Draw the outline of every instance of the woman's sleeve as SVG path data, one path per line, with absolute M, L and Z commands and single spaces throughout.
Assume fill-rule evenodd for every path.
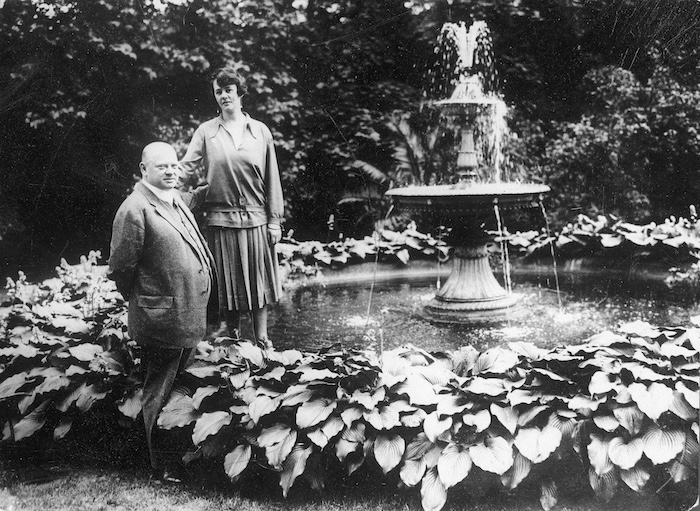
M 185 174 L 185 177 L 191 177 L 195 172 L 202 161 L 204 156 L 204 139 L 202 126 L 201 126 L 196 129 L 193 135 L 185 155 L 181 161 L 180 159 L 180 167 Z
M 267 217 L 268 224 L 274 224 L 278 225 L 282 222 L 284 215 L 284 202 L 280 176 L 273 139 L 271 134 L 268 130 L 266 149 L 266 167 L 265 178 Z

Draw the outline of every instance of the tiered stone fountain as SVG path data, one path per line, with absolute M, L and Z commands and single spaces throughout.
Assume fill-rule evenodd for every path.
M 483 228 L 486 222 L 508 209 L 539 206 L 543 197 L 551 188 L 545 185 L 501 181 L 498 158 L 492 158 L 491 169 L 481 161 L 475 143 L 474 128 L 477 122 L 483 128 L 494 124 L 481 122 L 485 116 L 494 116 L 503 111 L 504 103 L 494 91 L 483 92 L 484 72 L 474 72 L 475 59 L 487 60 L 486 64 L 492 67 L 492 59 L 483 56 L 490 48 L 490 34 L 484 22 L 476 22 L 467 30 L 464 24 L 447 23 L 443 27 L 440 38 L 441 47 L 457 54 L 453 69 L 445 70 L 453 89 L 449 97 L 432 102 L 442 112 L 441 119 L 457 130 L 458 145 L 454 170 L 457 182 L 450 184 L 419 186 L 391 189 L 386 193 L 398 207 L 403 210 L 425 212 L 438 217 L 451 230 L 447 242 L 454 247 L 452 272 L 433 299 L 424 308 L 425 317 L 433 322 L 446 323 L 481 323 L 507 318 L 518 306 L 518 297 L 500 285 L 490 267 L 487 248 L 492 239 Z M 481 132 L 480 137 L 493 135 Z

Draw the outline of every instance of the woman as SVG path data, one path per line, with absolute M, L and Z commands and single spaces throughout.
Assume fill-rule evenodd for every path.
M 180 167 L 190 175 L 201 163 L 205 167 L 209 188 L 206 199 L 207 240 L 214 257 L 218 273 L 218 288 L 219 310 L 225 316 L 230 336 L 239 337 L 241 312 L 251 311 L 255 338 L 259 342 L 267 345 L 267 305 L 276 302 L 282 294 L 274 245 L 280 240 L 284 206 L 278 167 L 272 136 L 268 127 L 242 111 L 241 99 L 248 92 L 244 77 L 234 70 L 225 68 L 213 75 L 213 93 L 220 110 L 220 115 L 203 123 L 195 131 Z

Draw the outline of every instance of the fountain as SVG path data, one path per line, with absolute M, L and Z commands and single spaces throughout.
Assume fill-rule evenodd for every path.
M 503 118 L 505 106 L 494 90 L 490 34 L 485 23 L 480 20 L 467 29 L 464 23 L 446 23 L 441 30 L 437 53 L 443 52 L 443 60 L 439 63 L 444 79 L 436 88 L 439 94 L 453 88 L 449 97 L 432 101 L 432 105 L 440 110 L 442 119 L 455 128 L 458 145 L 456 161 L 453 170 L 456 182 L 449 184 L 438 184 L 391 189 L 386 193 L 401 210 L 427 213 L 442 219 L 451 230 L 447 242 L 454 247 L 452 272 L 435 296 L 424 308 L 425 318 L 437 323 L 478 323 L 504 319 L 517 310 L 519 298 L 501 286 L 493 274 L 488 259 L 488 244 L 493 239 L 484 228 L 485 223 L 495 216 L 499 224 L 501 210 L 538 206 L 550 188 L 546 185 L 503 181 L 500 169 L 500 132 L 480 120 L 490 118 Z M 491 166 L 480 164 L 480 153 L 475 142 L 475 128 L 478 124 L 482 127 L 481 140 L 489 140 L 494 156 Z M 487 138 L 484 132 L 484 126 L 492 131 Z M 482 71 L 476 72 L 475 64 L 481 64 Z M 492 90 L 484 90 L 484 83 Z M 455 58 L 449 59 L 451 53 Z

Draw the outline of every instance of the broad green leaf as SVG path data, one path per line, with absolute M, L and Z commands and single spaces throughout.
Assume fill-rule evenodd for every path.
M 567 404 L 568 408 L 572 410 L 579 411 L 580 413 L 593 412 L 597 410 L 601 404 L 607 400 L 603 398 L 599 399 L 592 399 L 586 396 L 580 395 L 575 395 Z
M 518 413 L 512 406 L 503 407 L 493 402 L 490 406 L 491 414 L 496 417 L 503 426 L 512 434 L 514 434 L 517 427 Z
M 473 413 L 465 413 L 462 417 L 464 424 L 468 426 L 474 426 L 477 432 L 485 431 L 491 424 L 492 419 L 491 414 L 488 410 L 484 409 L 472 414 Z
M 344 461 L 348 454 L 356 451 L 358 447 L 364 443 L 365 439 L 365 425 L 362 423 L 357 423 L 353 426 L 345 429 L 336 444 L 336 455 L 341 462 Z
M 685 448 L 685 433 L 681 430 L 674 430 L 662 429 L 657 426 L 651 426 L 642 437 L 644 454 L 656 465 L 665 463 L 676 457 Z
M 511 490 L 515 489 L 524 479 L 530 472 L 533 463 L 520 453 L 516 452 L 514 459 L 513 466 L 505 473 L 501 477 L 501 481 L 504 486 L 505 487 Z
M 504 394 L 506 391 L 505 385 L 503 380 L 499 378 L 490 378 L 476 377 L 463 389 L 466 391 L 479 396 L 490 396 L 495 397 Z
M 646 470 L 640 467 L 635 467 L 627 470 L 620 470 L 620 477 L 624 483 L 636 492 L 641 492 L 652 475 Z
M 375 440 L 374 445 L 374 456 L 382 470 L 386 474 L 398 465 L 405 451 L 406 446 L 405 441 L 400 435 L 395 435 L 379 434 Z
M 404 414 L 400 419 L 401 424 L 407 427 L 412 428 L 419 428 L 427 416 L 427 414 L 424 410 L 419 408 L 414 412 L 410 414 Z
M 547 425 L 559 429 L 562 433 L 563 438 L 573 438 L 577 423 L 578 424 L 576 412 L 565 410 L 559 410 L 551 414 L 548 419 Z
M 194 406 L 192 398 L 181 391 L 177 390 L 172 393 L 170 398 L 159 415 L 157 422 L 158 426 L 168 430 L 176 428 L 184 427 L 196 420 L 200 415 Z
M 427 467 L 425 459 L 421 457 L 417 459 L 408 459 L 403 462 L 400 471 L 400 475 L 401 479 L 407 487 L 412 487 L 418 484 L 422 479 L 426 471 Z
M 94 385 L 88 385 L 82 384 L 80 394 L 75 402 L 79 410 L 84 413 L 90 409 L 95 402 L 104 398 L 107 394 L 107 392 L 101 392 L 97 391 Z
M 673 398 L 673 391 L 665 385 L 655 382 L 647 386 L 641 383 L 631 383 L 628 387 L 631 396 L 638 408 L 650 418 L 655 421 L 660 417 L 662 413 L 668 411 Z
M 447 490 L 441 481 L 438 474 L 437 467 L 428 469 L 422 480 L 421 487 L 421 502 L 424 511 L 440 511 L 446 502 L 447 496 Z
M 250 403 L 248 412 L 255 425 L 259 422 L 261 417 L 265 416 L 275 411 L 279 406 L 280 402 L 278 398 L 271 398 L 265 395 L 259 395 Z
M 678 417 L 687 421 L 692 421 L 698 419 L 698 411 L 691 406 L 681 392 L 674 390 L 673 393 L 673 399 L 669 406 L 669 410 Z
M 519 426 L 525 426 L 529 424 L 541 414 L 549 410 L 548 406 L 541 405 L 527 408 L 526 408 L 518 415 L 517 422 Z
M 231 480 L 234 480 L 243 472 L 250 462 L 252 450 L 250 445 L 246 444 L 237 446 L 234 450 L 227 454 L 224 459 L 224 468 L 226 473 Z
M 341 418 L 347 427 L 351 427 L 356 420 L 360 419 L 363 415 L 363 410 L 359 408 L 355 407 L 347 408 L 341 412 Z
M 195 409 L 199 409 L 203 400 L 208 397 L 216 393 L 220 388 L 218 385 L 209 385 L 204 387 L 198 387 L 192 399 L 192 403 Z
M 245 341 L 246 342 L 239 342 L 237 346 L 238 352 L 240 356 L 251 364 L 258 367 L 263 367 L 265 364 L 265 356 L 263 350 L 257 346 L 249 342 Z
M 453 421 L 451 417 L 448 417 L 442 420 L 438 416 L 437 412 L 433 412 L 428 414 L 423 423 L 423 429 L 427 437 L 431 442 L 435 443 L 440 435 L 441 435 L 452 427 Z
M 104 351 L 102 347 L 96 344 L 83 343 L 76 346 L 70 347 L 69 346 L 68 351 L 72 356 L 81 361 L 89 361 L 99 355 Z
M 426 380 L 420 377 L 412 377 L 407 379 L 396 387 L 395 391 L 397 395 L 406 395 L 410 404 L 418 406 L 425 406 L 438 404 L 440 400 L 435 392 L 435 386 L 431 384 Z
M 515 406 L 523 404 L 531 404 L 539 401 L 543 397 L 543 393 L 539 391 L 526 390 L 520 389 L 512 389 L 508 394 L 507 398 L 508 402 L 511 406 Z
M 297 441 L 298 436 L 297 432 L 292 430 L 278 443 L 265 447 L 265 452 L 268 462 L 273 469 L 279 470 L 284 462 L 288 457 L 295 445 Z
M 437 412 L 439 416 L 451 416 L 459 414 L 473 407 L 474 403 L 461 396 L 449 394 L 450 395 L 439 396 L 440 400 L 437 405 Z
M 46 400 L 41 403 L 31 412 L 18 421 L 14 426 L 14 440 L 18 441 L 31 436 L 32 435 L 43 427 L 46 421 L 46 413 L 52 402 L 51 400 Z
M 541 506 L 544 511 L 548 511 L 554 507 L 558 501 L 558 489 L 556 483 L 552 481 L 541 482 L 540 489 L 541 490 L 540 497 L 540 502 Z
M 597 497 L 603 501 L 608 502 L 612 499 L 617 491 L 618 485 L 618 478 L 614 470 L 610 470 L 600 474 L 592 467 L 589 470 L 589 482 Z
M 480 355 L 476 361 L 473 371 L 474 374 L 485 374 L 483 373 L 501 374 L 505 373 L 517 365 L 520 361 L 518 355 L 512 351 L 499 347 L 495 347 L 487 350 Z
M 644 441 L 640 438 L 634 438 L 627 442 L 621 437 L 616 437 L 611 439 L 608 448 L 608 455 L 611 461 L 620 468 L 625 470 L 632 469 L 642 457 L 643 453 Z
M 546 426 L 542 429 L 533 427 L 523 428 L 519 431 L 515 437 L 514 442 L 520 453 L 534 463 L 539 463 L 545 460 L 559 447 L 562 437 L 561 431 L 554 427 L 550 426 Z
M 193 445 L 199 445 L 209 436 L 215 434 L 223 427 L 231 423 L 232 415 L 227 411 L 217 411 L 209 413 L 204 413 L 196 420 L 192 436 Z
M 603 475 L 613 470 L 614 466 L 609 457 L 608 453 L 610 440 L 591 433 L 590 440 L 591 440 L 587 447 L 588 457 L 592 468 L 597 475 Z
M 19 388 L 23 385 L 29 381 L 27 373 L 18 373 L 11 376 L 0 383 L 0 400 L 11 396 L 16 393 Z M 36 378 L 31 378 L 32 381 Z
M 318 391 L 310 389 L 305 385 L 297 385 L 293 391 L 291 387 L 286 392 L 282 401 L 282 406 L 287 407 L 291 407 L 310 401 L 318 396 Z
M 594 415 L 593 418 L 594 423 L 601 429 L 608 432 L 612 432 L 616 430 L 620 425 L 619 420 L 613 415 Z
M 143 392 L 142 388 L 138 388 L 132 393 L 125 397 L 118 405 L 120 412 L 129 418 L 136 419 L 142 408 L 142 396 Z
M 243 388 L 250 378 L 251 374 L 249 369 L 247 367 L 245 370 L 229 374 L 228 379 L 233 389 L 238 390 Z
M 364 419 L 377 430 L 390 430 L 400 425 L 401 423 L 398 411 L 390 406 L 379 405 L 381 406 L 370 411 L 365 411 L 363 414 Z
M 474 464 L 483 470 L 494 473 L 498 475 L 502 475 L 512 466 L 514 454 L 511 446 L 508 441 L 501 437 L 494 437 L 490 438 L 486 438 L 482 444 L 473 445 L 469 447 L 468 451 Z
M 684 382 L 678 381 L 675 385 L 675 389 L 682 394 L 688 403 L 696 410 L 700 409 L 700 392 L 693 391 L 687 387 Z M 0 395 L 1 398 L 1 392 Z
M 355 390 L 349 400 L 352 403 L 356 403 L 362 405 L 367 410 L 374 410 L 378 403 L 379 403 L 385 399 L 386 395 L 386 391 L 384 387 L 380 387 L 372 392 L 367 392 L 360 390 Z
M 328 369 L 318 369 L 302 368 L 304 369 L 295 370 L 291 372 L 299 373 L 300 375 L 299 381 L 303 383 L 305 382 L 326 381 L 336 381 L 341 378 L 339 374 Z
M 70 430 L 73 424 L 73 418 L 67 418 L 62 420 L 60 424 L 54 429 L 53 437 L 54 441 L 60 440 L 65 437 Z
M 640 432 L 644 421 L 645 415 L 635 405 L 613 409 L 613 414 L 624 428 L 633 436 Z
M 276 424 L 273 426 L 262 430 L 258 437 L 258 445 L 264 448 L 281 442 L 291 434 L 291 430 L 288 425 L 280 424 Z
M 592 375 L 588 388 L 589 392 L 592 396 L 601 395 L 608 393 L 615 389 L 619 381 L 616 376 L 607 374 L 601 370 Z
M 92 325 L 80 318 L 75 318 L 60 316 L 56 316 L 51 319 L 51 324 L 57 328 L 61 328 L 65 330 L 65 332 L 72 334 L 86 334 L 90 333 L 92 329 Z
M 321 427 L 321 429 L 328 439 L 331 439 L 341 432 L 345 426 L 344 422 L 338 417 L 330 417 Z
M 289 455 L 282 464 L 282 469 L 280 477 L 280 486 L 282 487 L 283 495 L 286 498 L 290 489 L 297 477 L 303 473 L 306 467 L 307 460 L 312 452 L 312 446 L 307 447 L 299 443 L 294 446 Z
M 471 470 L 472 465 L 472 461 L 467 450 L 463 449 L 455 443 L 451 443 L 443 449 L 437 464 L 437 468 L 440 479 L 446 489 L 450 488 L 465 479 Z
M 297 426 L 301 429 L 304 429 L 312 427 L 326 420 L 336 408 L 338 404 L 338 401 L 323 398 L 321 399 L 317 399 L 303 403 L 297 410 L 296 417 Z

